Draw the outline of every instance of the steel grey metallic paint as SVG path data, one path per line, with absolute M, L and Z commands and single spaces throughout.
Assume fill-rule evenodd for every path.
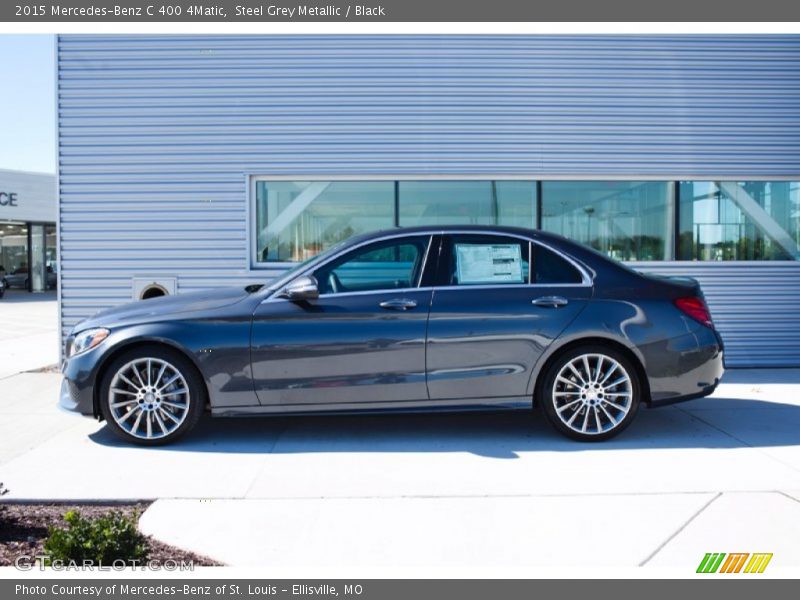
M 644 386 L 644 402 L 655 405 L 711 394 L 723 372 L 722 343 L 716 331 L 686 316 L 671 303 L 673 299 L 698 293 L 696 281 L 642 275 L 559 236 L 517 228 L 450 227 L 402 229 L 356 237 L 339 247 L 336 256 L 382 237 L 431 235 L 431 250 L 418 288 L 319 296 L 318 300 L 295 303 L 276 294 L 291 278 L 281 278 L 256 291 L 234 288 L 148 300 L 104 311 L 78 324 L 71 335 L 96 326 L 111 330 L 107 339 L 94 349 L 65 360 L 61 406 L 70 410 L 99 417 L 96 384 L 110 359 L 138 344 L 163 344 L 183 352 L 196 366 L 208 388 L 212 413 L 219 415 L 327 411 L 511 408 L 530 407 L 540 374 L 550 358 L 572 344 L 590 341 L 614 346 L 633 359 Z M 458 232 L 521 237 L 559 252 L 583 272 L 582 284 L 439 287 L 436 266 L 440 236 Z M 401 298 L 416 302 L 417 309 L 389 312 L 378 307 L 382 301 Z M 531 301 L 544 296 L 563 296 L 569 303 L 562 307 L 535 306 Z M 298 275 L 316 270 L 330 256 L 311 261 Z

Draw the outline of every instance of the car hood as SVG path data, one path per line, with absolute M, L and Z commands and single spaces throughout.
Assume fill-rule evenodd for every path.
M 112 328 L 116 326 L 129 325 L 140 323 L 158 321 L 219 308 L 236 303 L 251 295 L 242 287 L 226 287 L 211 290 L 150 299 L 128 303 L 101 311 L 75 326 L 75 332 L 95 327 L 103 327 Z

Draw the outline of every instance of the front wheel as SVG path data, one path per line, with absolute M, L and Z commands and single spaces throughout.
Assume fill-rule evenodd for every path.
M 142 445 L 159 445 L 172 442 L 186 433 L 196 425 L 203 413 L 206 401 L 206 391 L 200 375 L 192 363 L 179 352 L 167 348 L 153 347 L 141 347 L 127 352 L 114 360 L 106 370 L 101 385 L 100 408 L 111 430 L 123 440 Z
M 634 366 L 629 359 L 617 351 L 599 346 L 583 346 L 568 351 L 553 362 L 546 372 L 541 396 L 544 413 L 552 426 L 566 436 L 581 441 L 602 441 L 613 437 L 625 429 L 633 420 L 638 410 L 641 394 L 641 385 Z

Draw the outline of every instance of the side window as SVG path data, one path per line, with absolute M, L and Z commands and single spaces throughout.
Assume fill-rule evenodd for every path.
M 581 273 L 568 261 L 550 250 L 534 243 L 534 259 L 533 282 L 540 284 L 580 284 L 583 280 Z
M 444 272 L 443 277 L 445 284 L 462 286 L 475 285 L 496 285 L 525 284 L 529 283 L 529 242 L 521 239 L 498 236 L 474 235 L 455 235 L 449 237 L 449 241 L 445 244 L 446 251 L 443 257 Z
M 429 239 L 428 235 L 409 238 L 377 242 L 353 251 L 338 259 L 319 268 L 314 274 L 318 281 L 320 293 L 327 294 L 398 289 L 416 287 L 418 283 Z

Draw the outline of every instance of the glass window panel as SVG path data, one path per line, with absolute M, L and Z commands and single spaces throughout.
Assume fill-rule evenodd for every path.
M 526 284 L 530 281 L 529 268 L 529 242 L 516 238 L 475 234 L 449 236 L 443 259 L 448 267 L 446 274 L 446 285 L 493 285 Z
M 422 267 L 422 263 L 429 240 L 429 235 L 400 240 L 378 242 L 353 251 L 315 271 L 314 275 L 318 281 L 320 293 L 340 293 L 399 289 L 416 287 Z
M 345 239 L 357 234 L 394 227 L 394 181 L 359 182 L 355 181 L 328 182 L 292 181 L 256 181 L 256 262 L 303 261 Z
M 47 287 L 53 289 L 57 286 L 57 275 L 58 271 L 57 256 L 57 234 L 55 225 L 46 225 L 46 244 L 45 249 L 46 255 Z
M 733 182 L 691 181 L 680 183 L 680 205 L 679 214 L 680 226 L 679 259 L 688 260 L 728 261 L 735 260 L 798 260 L 798 247 L 800 243 L 800 182 L 779 181 Z
M 28 278 L 28 229 L 26 223 L 0 222 L 0 277 L 5 279 L 7 287 L 23 288 Z
M 580 272 L 568 261 L 550 250 L 537 245 L 534 245 L 534 273 L 533 282 L 540 284 L 578 284 L 582 283 L 583 279 Z
M 551 182 L 542 182 L 542 228 L 583 243 L 613 258 L 624 261 L 670 260 L 673 254 L 673 182 L 627 181 L 571 181 Z
M 399 225 L 406 226 L 455 224 L 510 225 L 533 228 L 535 224 L 536 204 L 536 182 L 530 181 L 399 181 Z

